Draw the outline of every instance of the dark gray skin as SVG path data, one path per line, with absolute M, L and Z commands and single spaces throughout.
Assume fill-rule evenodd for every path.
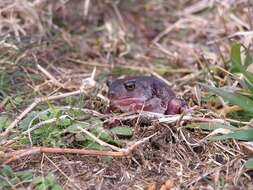
M 153 112 L 171 115 L 181 113 L 188 108 L 186 104 L 182 99 L 177 98 L 172 90 L 168 86 L 165 82 L 155 77 L 151 76 L 141 76 L 139 77 L 129 77 L 122 79 L 117 79 L 112 81 L 108 81 L 107 85 L 109 88 L 108 97 L 110 100 L 110 106 L 109 111 L 120 111 L 125 112 L 134 111 L 140 111 L 140 110 Z

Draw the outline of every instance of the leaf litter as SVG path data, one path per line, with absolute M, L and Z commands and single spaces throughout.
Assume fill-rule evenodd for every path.
M 6 144 L 0 147 L 0 155 L 11 153 L 32 146 L 46 146 L 56 148 L 87 148 L 102 151 L 111 151 L 110 147 L 123 148 L 152 135 L 157 134 L 136 148 L 128 156 L 123 158 L 82 156 L 77 154 L 31 154 L 9 163 L 12 168 L 8 169 L 11 184 L 1 183 L 6 187 L 18 185 L 25 187 L 49 188 L 78 189 L 196 189 L 230 189 L 235 188 L 252 189 L 252 161 L 249 153 L 245 150 L 247 141 L 252 141 L 251 131 L 252 95 L 252 74 L 250 70 L 252 59 L 250 55 L 252 36 L 248 31 L 252 27 L 249 0 L 234 2 L 227 0 L 221 2 L 211 1 L 133 1 L 66 1 L 55 2 L 37 1 L 8 1 L 0 2 L 1 18 L 0 63 L 0 129 L 1 133 L 28 107 L 27 112 L 10 131 L 11 135 L 0 141 Z M 145 113 L 135 114 L 105 114 L 107 105 L 105 79 L 138 74 L 159 76 L 170 84 L 177 94 L 184 97 L 193 111 L 191 116 L 168 117 Z M 84 78 L 89 78 L 93 74 L 99 85 L 84 92 L 80 87 Z M 238 110 L 232 106 L 239 106 L 244 112 L 243 119 Z M 20 177 L 16 177 L 18 172 L 24 170 L 29 172 Z M 53 97 L 49 100 L 41 99 L 36 103 L 37 97 Z M 67 105 L 71 109 L 59 109 Z M 232 92 L 223 87 L 232 87 Z M 110 146 L 103 146 L 99 140 Z M 214 103 L 209 99 L 215 96 Z M 25 180 L 32 180 L 27 183 L 21 183 Z M 90 136 L 95 134 L 96 140 Z M 41 172 L 47 175 L 41 177 Z

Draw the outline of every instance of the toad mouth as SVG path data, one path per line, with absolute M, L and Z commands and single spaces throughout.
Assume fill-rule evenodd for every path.
M 127 97 L 125 98 L 115 99 L 111 101 L 112 104 L 118 106 L 116 105 L 124 106 L 128 106 L 132 104 L 138 104 L 142 103 L 142 104 L 147 100 L 144 98 L 131 98 Z

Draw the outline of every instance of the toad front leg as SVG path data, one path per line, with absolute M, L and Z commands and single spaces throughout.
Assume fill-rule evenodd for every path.
M 176 98 L 173 98 L 169 101 L 167 109 L 165 113 L 166 114 L 171 115 L 175 114 L 179 114 L 185 111 L 189 110 L 189 109 L 186 103 L 183 99 L 178 98 L 174 97 Z

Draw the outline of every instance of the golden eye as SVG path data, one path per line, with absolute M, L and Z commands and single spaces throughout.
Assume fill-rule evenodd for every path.
M 126 89 L 126 90 L 131 91 L 135 89 L 135 81 L 126 81 L 124 84 L 124 85 Z

